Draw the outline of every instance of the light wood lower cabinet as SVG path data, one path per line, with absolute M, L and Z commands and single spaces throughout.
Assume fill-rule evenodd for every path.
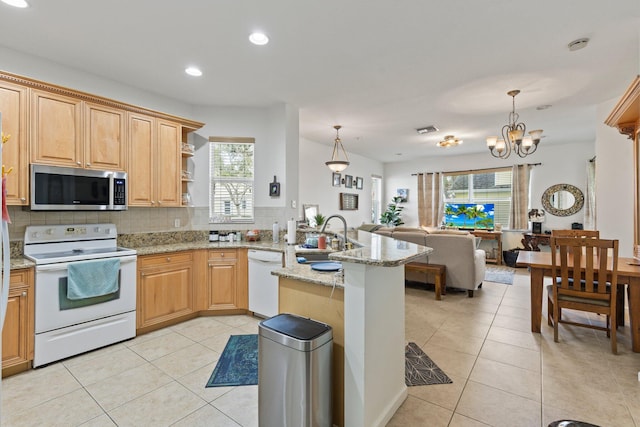
M 236 310 L 240 309 L 245 310 L 248 308 L 248 291 L 246 250 L 236 249 L 229 249 L 225 250 L 210 250 L 208 256 L 208 265 L 207 310 Z
M 25 370 L 30 369 L 33 358 L 34 338 L 34 276 L 33 269 L 11 270 L 8 301 L 6 315 L 2 335 L 2 377 Z
M 194 272 L 193 251 L 183 251 L 156 255 L 138 256 L 137 306 L 137 329 L 160 327 L 177 320 L 181 320 L 195 313 L 194 306 L 194 287 L 193 278 Z

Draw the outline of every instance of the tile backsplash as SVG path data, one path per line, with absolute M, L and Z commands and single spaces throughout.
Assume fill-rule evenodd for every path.
M 265 208 L 255 207 L 255 222 L 248 224 L 209 224 L 209 218 L 208 207 L 152 208 L 130 208 L 125 211 L 104 212 L 68 211 L 63 212 L 51 211 L 28 211 L 16 206 L 9 206 L 9 213 L 11 220 L 9 227 L 10 241 L 23 240 L 26 227 L 30 225 L 71 224 L 115 223 L 119 234 L 128 234 L 158 232 L 167 232 L 201 230 L 247 230 L 251 229 L 270 230 L 274 221 L 278 220 L 282 225 L 284 208 Z

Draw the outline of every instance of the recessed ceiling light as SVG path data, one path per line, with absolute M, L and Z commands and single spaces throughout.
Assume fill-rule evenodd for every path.
M 258 45 L 265 45 L 269 42 L 269 38 L 263 33 L 257 32 L 253 32 L 249 37 L 249 39 L 253 44 Z
M 185 73 L 186 73 L 189 75 L 197 77 L 202 76 L 203 73 L 202 72 L 199 68 L 195 67 L 189 67 L 185 69 Z
M 570 51 L 576 51 L 584 48 L 588 45 L 589 39 L 590 38 L 581 38 L 573 41 L 568 44 L 568 47 Z
M 4 3 L 11 6 L 19 8 L 26 8 L 29 6 L 26 0 L 0 0 Z

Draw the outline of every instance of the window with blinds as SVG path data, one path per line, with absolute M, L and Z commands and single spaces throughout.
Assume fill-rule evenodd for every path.
M 210 176 L 209 211 L 210 223 L 254 223 L 254 144 L 252 138 L 218 138 L 210 137 Z
M 512 168 L 500 168 L 489 172 L 462 174 L 445 174 L 444 179 L 444 203 L 475 203 L 480 204 L 493 203 L 495 208 L 494 219 L 495 223 L 509 224 L 511 200 Z

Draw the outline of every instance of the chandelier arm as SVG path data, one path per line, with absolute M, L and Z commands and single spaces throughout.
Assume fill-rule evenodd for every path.
M 348 162 L 349 160 L 346 152 L 340 140 L 339 144 L 344 156 L 346 161 Z

